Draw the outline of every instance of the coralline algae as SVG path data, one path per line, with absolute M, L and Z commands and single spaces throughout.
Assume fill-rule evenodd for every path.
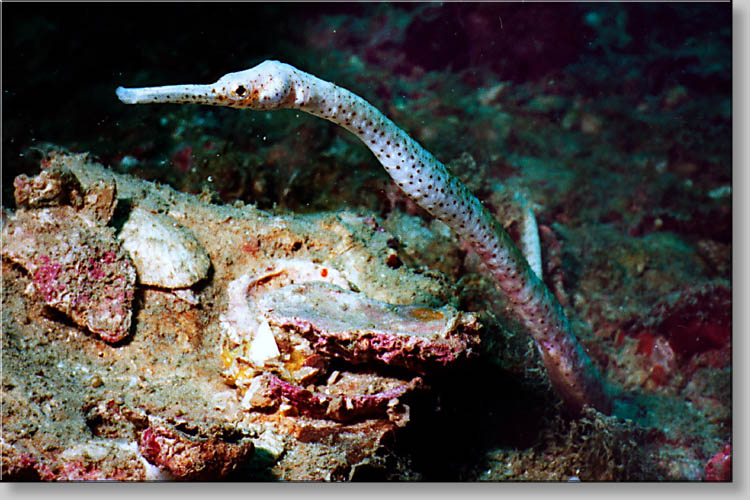
M 32 180 L 20 175 L 15 184 L 18 212 L 8 218 L 3 228 L 2 255 L 23 267 L 32 277 L 36 293 L 50 306 L 66 314 L 75 322 L 109 342 L 118 342 L 129 334 L 132 313 L 131 308 L 135 284 L 135 269 L 114 235 L 114 229 L 106 226 L 114 206 L 114 185 L 101 184 L 90 188 L 84 195 L 76 178 L 70 172 L 63 169 L 54 169 L 43 173 Z
M 138 449 L 144 458 L 166 471 L 174 478 L 181 480 L 200 480 L 219 479 L 224 477 L 250 458 L 255 450 L 252 440 L 242 437 L 238 439 L 222 439 L 222 437 L 193 435 L 180 431 L 155 419 L 150 419 L 148 427 L 140 433 Z
M 370 299 L 360 294 L 320 281 L 289 285 L 265 295 L 259 301 L 259 307 L 271 325 L 297 332 L 310 342 L 316 352 L 343 359 L 353 364 L 378 363 L 404 368 L 423 375 L 435 369 L 464 359 L 475 353 L 479 343 L 477 318 L 474 314 L 460 312 L 447 305 L 438 309 L 412 305 L 406 306 L 393 305 Z

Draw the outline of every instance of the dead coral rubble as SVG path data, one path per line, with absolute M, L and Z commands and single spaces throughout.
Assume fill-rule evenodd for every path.
M 267 411 L 287 408 L 300 414 L 340 421 L 350 421 L 363 418 L 386 418 L 402 427 L 408 422 L 408 407 L 404 403 L 411 392 L 423 387 L 421 378 L 405 375 L 406 381 L 377 374 L 377 367 L 395 367 L 420 375 L 437 372 L 466 360 L 477 353 L 479 325 L 474 314 L 460 312 L 449 306 L 438 308 L 409 305 L 397 305 L 368 298 L 363 293 L 352 291 L 347 283 L 358 278 L 351 270 L 342 271 L 299 259 L 284 259 L 265 269 L 260 275 L 246 274 L 227 285 L 228 305 L 220 320 L 224 333 L 222 345 L 223 374 L 229 382 L 243 391 L 243 405 L 248 409 Z M 333 370 L 333 360 L 342 360 L 347 363 Z M 364 373 L 350 372 L 363 367 Z
M 381 377 L 347 373 L 340 375 L 338 383 L 327 384 L 320 388 L 321 392 L 313 391 L 285 381 L 269 373 L 265 373 L 254 378 L 243 400 L 245 407 L 260 410 L 277 410 L 285 401 L 295 409 L 297 413 L 313 417 L 345 422 L 360 420 L 364 418 L 381 418 L 385 416 L 398 425 L 405 425 L 408 421 L 408 414 L 399 398 L 423 385 L 419 376 L 407 383 L 394 379 L 388 380 Z M 391 386 L 389 388 L 372 394 L 374 384 Z
M 191 436 L 172 427 L 158 423 L 153 423 L 140 434 L 139 451 L 148 461 L 169 472 L 177 479 L 186 480 L 202 480 L 223 478 L 248 459 L 254 452 L 253 442 L 249 439 L 242 439 L 237 442 L 228 442 L 220 437 Z

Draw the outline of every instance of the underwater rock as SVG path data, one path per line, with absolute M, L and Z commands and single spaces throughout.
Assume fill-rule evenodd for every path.
M 67 315 L 75 322 L 109 342 L 118 342 L 128 335 L 131 322 L 131 306 L 135 283 L 135 269 L 114 236 L 114 230 L 104 225 L 110 216 L 114 205 L 114 186 L 103 183 L 92 187 L 83 195 L 78 181 L 71 172 L 61 169 L 49 169 L 32 180 L 20 175 L 16 181 L 16 203 L 21 206 L 45 208 L 23 208 L 7 219 L 3 227 L 2 255 L 23 267 L 32 277 L 36 291 L 48 305 Z M 109 209 L 102 209 L 102 200 Z M 62 203 L 74 204 L 56 206 Z
M 372 375 L 348 373 L 337 374 L 335 381 L 313 390 L 287 382 L 269 373 L 265 373 L 253 379 L 243 399 L 243 406 L 247 409 L 267 411 L 278 409 L 283 403 L 296 410 L 292 412 L 312 417 L 344 422 L 367 418 L 387 418 L 398 425 L 405 425 L 408 421 L 408 409 L 399 399 L 422 386 L 422 378 L 416 377 L 409 382 Z
M 108 481 L 141 480 L 149 479 L 134 451 L 127 445 L 109 442 L 99 443 L 94 442 L 77 445 L 55 453 L 55 459 L 48 461 L 40 458 L 26 450 L 21 450 L 3 443 L 2 468 L 4 481 Z
M 67 169 L 58 166 L 54 166 L 31 178 L 23 174 L 18 176 L 14 180 L 14 197 L 17 205 L 32 208 L 39 208 L 53 206 L 69 205 L 79 209 L 83 204 L 83 190 L 77 178 Z
M 430 369 L 448 365 L 472 355 L 479 345 L 478 322 L 474 314 L 460 312 L 449 306 L 436 309 L 418 306 L 403 306 L 384 303 L 321 281 L 289 285 L 260 297 L 258 306 L 272 326 L 292 329 L 308 340 L 316 352 L 344 359 L 353 364 L 376 362 L 400 367 L 421 374 L 429 373 Z
M 78 179 L 69 169 L 60 165 L 52 165 L 32 178 L 22 174 L 14 178 L 14 196 L 17 206 L 27 208 L 40 208 L 56 206 L 70 206 L 78 210 L 80 214 L 86 216 L 96 223 L 104 225 L 111 221 L 117 201 L 116 183 L 110 181 L 98 180 L 90 185 L 88 189 L 84 189 Z
M 117 195 L 116 184 L 111 181 L 98 180 L 91 184 L 86 191 L 82 213 L 90 218 L 97 221 L 102 224 L 107 224 L 111 219 L 114 213 L 117 203 Z
M 368 298 L 364 293 L 350 291 L 351 286 L 345 274 L 331 266 L 298 259 L 281 261 L 257 275 L 246 274 L 232 281 L 227 288 L 227 307 L 221 318 L 224 335 L 222 357 L 225 367 L 223 374 L 232 384 L 244 391 L 242 407 L 251 411 L 291 413 L 343 422 L 372 418 L 388 419 L 402 427 L 408 420 L 408 408 L 398 399 L 423 386 L 420 377 L 405 381 L 372 372 L 378 366 L 392 366 L 423 375 L 468 358 L 475 353 L 479 344 L 479 324 L 474 314 L 460 312 L 449 306 L 438 308 L 408 305 L 396 305 Z M 371 365 L 365 373 L 350 373 L 341 368 L 329 373 L 329 364 L 335 357 L 353 365 Z
M 280 480 L 335 481 L 403 479 L 403 477 L 394 477 L 387 471 L 392 470 L 397 459 L 392 452 L 392 445 L 398 434 L 398 427 L 390 421 L 372 419 L 354 423 L 344 424 L 329 420 L 300 417 L 284 417 L 285 431 L 296 443 L 294 447 L 289 447 L 275 469 Z
M 171 217 L 165 214 L 155 213 L 140 207 L 135 207 L 131 212 L 129 217 L 118 236 L 136 266 L 139 283 L 166 288 L 183 288 L 191 286 L 207 276 L 211 263 L 206 251 L 195 238 L 193 234 Z
M 238 439 L 235 443 L 219 434 L 210 436 L 193 436 L 175 429 L 168 425 L 152 421 L 150 426 L 141 433 L 139 441 L 139 451 L 148 461 L 169 472 L 174 478 L 182 480 L 203 480 L 223 478 L 241 464 L 247 461 L 254 452 L 254 445 L 251 439 Z

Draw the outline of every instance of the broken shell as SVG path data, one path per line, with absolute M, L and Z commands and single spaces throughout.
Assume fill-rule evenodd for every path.
M 241 386 L 248 381 L 238 380 L 238 375 L 245 372 L 236 364 L 237 355 L 241 354 L 244 362 L 252 363 L 255 367 L 261 368 L 267 363 L 278 359 L 280 352 L 273 334 L 270 330 L 268 324 L 259 313 L 256 306 L 257 298 L 271 290 L 287 285 L 296 281 L 325 280 L 344 287 L 347 281 L 341 272 L 329 266 L 302 260 L 291 259 L 278 262 L 276 266 L 265 270 L 259 275 L 242 275 L 227 285 L 227 308 L 220 319 L 227 346 L 222 346 L 222 354 L 226 359 L 226 369 L 224 375 L 234 383 Z M 316 375 L 317 371 L 305 370 L 299 374 L 299 381 L 306 380 Z M 293 371 L 298 371 L 301 366 L 296 366 Z
M 168 215 L 153 213 L 140 207 L 135 206 L 118 237 L 134 262 L 137 272 L 139 283 L 166 288 L 182 288 L 189 287 L 207 276 L 210 265 L 210 260 L 205 250 L 190 231 Z
M 270 328 L 266 322 L 262 322 L 260 326 L 255 333 L 252 343 L 249 350 L 249 359 L 258 366 L 262 366 L 266 361 L 278 357 L 280 353 Z

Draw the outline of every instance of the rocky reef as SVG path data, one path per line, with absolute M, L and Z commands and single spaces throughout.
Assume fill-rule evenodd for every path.
M 249 206 L 215 205 L 165 187 L 115 173 L 79 155 L 54 152 L 39 176 L 17 178 L 17 212 L 6 212 L 3 223 L 4 289 L 3 327 L 4 343 L 4 469 L 12 478 L 71 479 L 217 479 L 252 461 L 251 456 L 272 457 L 278 476 L 290 479 L 351 479 L 361 465 L 375 466 L 393 435 L 409 422 L 409 401 L 413 393 L 430 389 L 424 377 L 453 370 L 478 353 L 480 326 L 475 315 L 447 305 L 452 290 L 444 280 L 403 267 L 389 267 L 388 233 L 375 229 L 365 217 L 350 212 L 302 216 L 274 216 Z M 93 217 L 94 201 L 107 199 L 106 217 Z M 22 375 L 31 366 L 37 366 L 30 381 Z M 33 394 L 45 394 L 42 408 Z M 105 313 L 102 304 L 118 313 Z

